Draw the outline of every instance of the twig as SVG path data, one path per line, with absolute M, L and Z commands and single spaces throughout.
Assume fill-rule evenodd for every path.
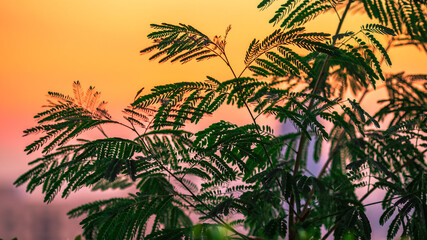
M 317 95 L 320 90 L 322 80 L 326 78 L 328 73 L 330 56 L 328 55 L 325 59 L 322 67 L 312 92 L 312 95 Z M 302 134 L 300 138 L 298 150 L 294 166 L 294 176 L 298 173 L 303 153 L 305 141 L 306 141 L 306 136 Z M 349 10 L 353 0 L 349 0 L 337 27 L 335 35 L 338 35 L 341 30 L 344 20 Z M 295 221 L 294 217 L 291 212 L 289 215 L 288 228 L 289 226 L 289 239 L 294 240 L 296 236 L 296 232 L 293 228 Z M 307 113 L 311 111 L 314 105 L 314 98 L 311 98 L 307 109 Z M 294 202 L 295 201 L 294 196 L 291 196 L 291 202 L 290 208 L 293 208 Z M 308 124 L 305 120 L 303 123 L 303 128 L 307 129 Z M 333 38 L 332 45 L 335 45 L 336 41 L 336 38 Z
M 322 177 L 326 172 L 326 170 L 332 161 L 335 156 L 338 152 L 339 148 L 339 146 L 337 146 L 330 155 L 329 157 L 323 166 L 317 177 L 318 179 Z M 307 200 L 300 215 L 303 216 L 307 213 L 309 205 L 310 202 L 314 194 L 314 189 L 312 188 L 308 195 Z M 360 98 L 359 97 L 358 103 L 360 104 L 364 99 L 367 94 L 370 91 L 367 87 Z M 387 52 L 388 51 L 392 45 L 392 39 L 388 41 L 388 46 L 385 48 Z M 344 136 L 344 134 L 341 134 L 337 141 L 340 142 Z M 385 61 L 384 55 L 379 63 L 381 64 Z M 375 189 L 371 189 L 367 191 L 370 193 Z
M 427 153 L 427 149 L 425 150 L 404 163 L 404 164 L 394 171 L 393 170 L 393 174 L 395 174 L 399 172 L 405 167 L 416 160 L 417 157 L 422 156 L 426 151 Z M 358 200 L 358 202 L 362 202 L 372 193 L 378 188 L 377 186 L 373 186 L 369 191 Z M 334 224 L 328 231 L 322 239 L 323 240 L 327 239 L 328 236 L 333 232 L 336 227 L 336 224 Z M 385 179 L 388 179 L 389 177 L 390 176 L 386 176 Z M 367 206 L 369 205 L 373 205 L 371 204 L 367 204 Z
M 239 80 L 241 76 L 244 72 L 246 68 L 237 76 L 234 71 L 234 70 L 231 65 L 225 52 L 225 50 L 222 50 L 224 57 L 223 59 L 225 63 L 229 68 L 237 82 L 237 86 L 239 89 L 238 93 L 241 100 L 243 101 L 244 105 L 248 112 L 251 118 L 257 132 L 257 133 L 260 137 L 262 136 L 257 123 L 256 119 L 253 114 L 246 101 L 242 94 L 242 86 Z M 261 141 L 260 140 L 260 144 L 267 158 L 270 165 L 271 166 L 273 166 L 273 163 L 269 154 L 263 142 Z M 285 194 L 285 190 L 282 185 L 278 179 L 276 179 L 276 181 L 284 197 Z M 294 209 L 290 209 L 291 213 Z M 287 200 L 288 204 L 290 203 Z
M 182 185 L 190 194 L 193 198 L 194 199 L 201 204 L 207 209 L 210 211 L 212 210 L 199 198 L 198 198 L 184 182 L 174 174 L 167 168 L 158 160 L 154 157 L 155 155 L 147 145 L 141 135 L 134 128 L 127 126 L 127 125 L 120 122 L 116 122 L 116 123 L 125 127 L 133 131 L 137 134 L 141 144 L 149 151 L 160 168 L 161 168 L 165 171 Z M 181 196 L 180 196 L 183 200 L 190 204 L 190 206 L 191 206 L 199 211 L 219 224 L 221 224 L 231 231 L 244 239 L 250 239 L 249 237 L 241 233 L 236 230 L 231 226 L 225 222 L 222 218 L 217 215 L 213 217 L 203 211 L 203 210 L 199 209 Z

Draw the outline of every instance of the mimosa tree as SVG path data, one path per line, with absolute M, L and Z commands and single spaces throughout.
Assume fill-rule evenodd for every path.
M 124 111 L 125 120 L 119 121 L 109 115 L 99 93 L 92 88 L 84 92 L 79 82 L 74 83 L 74 97 L 51 92 L 48 109 L 36 115 L 37 126 L 24 131 L 25 135 L 36 134 L 42 136 L 24 149 L 28 154 L 40 150 L 43 156 L 31 162 L 32 168 L 16 180 L 17 187 L 26 184 L 29 193 L 41 186 L 47 202 L 51 202 L 58 194 L 65 198 L 82 187 L 107 189 L 120 187 L 132 192 L 129 196 L 92 202 L 69 211 L 69 217 L 82 217 L 83 236 L 88 239 L 325 239 L 332 235 L 335 239 L 370 239 L 372 230 L 364 208 L 375 203 L 383 208 L 379 223 L 387 228 L 389 239 L 399 236 L 427 240 L 426 201 L 427 180 L 425 156 L 426 148 L 427 74 L 383 73 L 381 66 L 392 62 L 388 54 L 390 48 L 407 45 L 415 46 L 427 53 L 427 7 L 423 0 L 282 0 L 270 22 L 278 28 L 263 39 L 253 39 L 242 59 L 245 68 L 239 71 L 230 64 L 227 55 L 228 27 L 223 36 L 212 38 L 189 24 L 152 24 L 153 31 L 147 36 L 154 41 L 140 52 L 159 62 L 186 62 L 219 59 L 230 72 L 230 79 L 215 79 L 208 76 L 200 82 L 183 82 L 157 86 L 150 91 L 138 91 L 134 101 Z M 251 123 L 243 126 L 220 120 L 199 131 L 185 127 L 190 123 L 197 123 L 208 115 L 212 115 L 224 104 L 247 110 Z M 303 25 L 328 11 L 334 11 L 340 22 L 333 33 L 308 32 Z M 370 115 L 360 106 L 366 95 L 376 91 L 377 86 L 385 87 L 388 94 L 376 114 Z M 372 19 L 371 23 L 362 24 L 357 32 L 343 30 L 343 22 L 349 20 L 352 11 L 364 12 Z M 260 121 L 260 116 L 267 116 L 280 122 L 293 124 L 294 131 L 276 135 L 269 123 Z M 135 135 L 127 139 L 107 135 L 103 129 L 115 124 L 132 131 Z M 382 202 L 366 203 L 366 198 L 379 189 L 387 190 Z M 79 139 L 79 135 L 89 131 L 101 131 L 104 137 L 94 140 Z M 273 6 L 273 0 L 262 0 L 257 7 L 263 9 Z M 307 169 L 308 164 L 317 166 L 320 171 L 316 176 Z M 357 196 L 355 190 L 364 188 L 364 194 Z M 349 89 L 354 97 L 345 97 Z

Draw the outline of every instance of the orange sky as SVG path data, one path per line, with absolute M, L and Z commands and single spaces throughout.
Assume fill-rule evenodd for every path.
M 94 84 L 108 102 L 113 114 L 117 113 L 132 100 L 136 91 L 143 87 L 150 89 L 153 85 L 171 82 L 204 80 L 207 74 L 220 79 L 228 79 L 231 75 L 223 64 L 217 59 L 200 63 L 176 64 L 149 62 L 147 56 L 139 56 L 139 50 L 151 44 L 145 36 L 150 32 L 149 24 L 165 22 L 190 24 L 210 36 L 223 34 L 228 24 L 233 25 L 228 40 L 229 58 L 237 69 L 241 69 L 246 48 L 254 37 L 260 38 L 272 32 L 272 27 L 268 22 L 274 9 L 262 12 L 256 9 L 259 0 L 163 0 L 159 1 L 137 0 L 75 0 L 71 1 L 57 0 L 21 0 L 7 1 L 0 1 L 0 88 L 2 92 L 0 98 L 0 181 L 10 181 L 27 168 L 26 163 L 34 157 L 25 157 L 23 147 L 31 140 L 21 138 L 23 129 L 33 126 L 32 116 L 40 110 L 45 101 L 46 94 L 48 90 L 71 93 L 72 81 L 80 80 L 84 88 Z M 392 50 L 393 71 L 426 72 L 427 56 L 418 53 L 415 48 Z M 337 24 L 336 16 L 332 14 L 319 19 L 316 25 L 310 24 L 312 30 L 332 32 Z M 344 30 L 351 29 L 370 21 L 359 16 L 351 17 L 345 22 Z

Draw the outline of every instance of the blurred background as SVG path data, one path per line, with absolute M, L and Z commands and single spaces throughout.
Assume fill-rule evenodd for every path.
M 78 0 L 68 1 L 46 0 L 18 0 L 12 1 L 0 0 L 0 9 L 0 167 L 0 238 L 9 239 L 16 237 L 21 240 L 42 239 L 72 239 L 81 232 L 78 219 L 69 220 L 66 215 L 67 211 L 89 201 L 123 195 L 121 191 L 94 192 L 83 190 L 71 195 L 67 200 L 58 198 L 46 206 L 40 193 L 27 194 L 24 187 L 16 188 L 12 184 L 17 177 L 29 169 L 27 163 L 38 157 L 37 153 L 27 156 L 23 150 L 34 138 L 22 138 L 22 131 L 34 125 L 33 115 L 41 111 L 48 91 L 53 91 L 72 94 L 72 82 L 79 80 L 84 88 L 91 86 L 102 92 L 102 98 L 108 102 L 108 108 L 113 117 L 121 119 L 121 110 L 132 101 L 137 91 L 144 86 L 147 91 L 155 85 L 183 81 L 204 81 L 208 75 L 220 80 L 231 79 L 231 73 L 219 59 L 198 63 L 194 62 L 184 65 L 167 63 L 163 64 L 148 61 L 148 56 L 140 56 L 139 51 L 151 43 L 145 36 L 151 31 L 149 23 L 185 23 L 193 26 L 209 36 L 223 35 L 228 25 L 233 25 L 228 38 L 228 54 L 231 62 L 236 69 L 242 69 L 245 51 L 253 38 L 262 38 L 273 31 L 273 26 L 268 23 L 274 9 L 259 11 L 256 7 L 260 0 L 177 0 L 150 1 L 146 0 Z M 385 67 L 384 72 L 426 73 L 427 57 L 413 48 L 391 49 L 393 68 Z M 319 18 L 308 26 L 309 30 L 315 31 L 334 32 L 338 22 L 336 15 L 332 13 Z M 360 25 L 373 22 L 359 15 L 353 15 L 345 22 L 343 30 L 358 29 Z M 249 121 L 244 115 L 232 113 L 226 107 L 215 117 L 235 122 Z M 363 102 L 372 111 L 375 107 L 376 98 L 381 95 L 375 94 Z M 126 132 L 113 132 L 126 137 Z

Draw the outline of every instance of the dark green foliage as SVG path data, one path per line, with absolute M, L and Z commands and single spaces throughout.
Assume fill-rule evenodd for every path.
M 284 31 L 280 29 L 273 32 L 262 41 L 254 39 L 247 50 L 244 62 L 249 67 L 254 61 L 258 60 L 257 64 L 266 66 L 272 71 L 278 71 L 282 73 L 283 63 L 289 67 L 292 68 L 285 58 L 268 51 L 278 48 L 279 52 L 286 57 L 290 53 L 296 61 L 294 64 L 303 65 L 308 69 L 309 69 L 308 65 L 303 63 L 298 55 L 291 50 L 282 46 L 293 45 L 312 51 L 318 51 L 332 54 L 334 50 L 333 48 L 323 43 L 329 36 L 329 34 L 321 33 L 304 33 L 305 30 L 302 26 L 288 31 Z M 273 58 L 274 64 L 265 61 L 261 61 L 262 64 L 259 63 L 259 57 L 267 53 L 268 58 Z M 298 67 L 293 70 L 297 72 Z M 280 65 L 277 68 L 276 65 Z M 285 74 L 281 74 L 280 76 Z
M 403 73 L 391 74 L 386 80 L 386 85 L 389 99 L 380 100 L 379 102 L 386 104 L 375 116 L 382 120 L 384 119 L 386 115 L 392 115 L 393 117 L 388 127 L 394 127 L 387 132 L 391 132 L 403 121 L 413 119 L 413 121 L 418 121 L 418 126 L 425 126 L 427 107 L 427 93 L 425 93 L 427 77 L 426 75 L 406 75 Z
M 252 40 L 244 58 L 245 68 L 237 75 L 226 56 L 226 37 L 231 28 L 227 28 L 224 36 L 211 38 L 190 25 L 152 24 L 153 31 L 148 36 L 154 43 L 141 51 L 162 62 L 201 60 L 218 57 L 230 68 L 232 75 L 229 79 L 218 80 L 208 76 L 205 81 L 173 83 L 154 87 L 150 92 L 139 90 L 131 104 L 123 110 L 125 122 L 115 121 L 107 112 L 98 92 L 92 86 L 85 93 L 78 82 L 73 84 L 74 97 L 49 92 L 48 109 L 36 115 L 37 125 L 24 131 L 24 135 L 39 134 L 38 138 L 24 150 L 29 154 L 41 149 L 41 156 L 30 163 L 33 167 L 14 182 L 18 186 L 26 184 L 28 193 L 41 187 L 46 202 L 50 202 L 60 193 L 63 198 L 84 187 L 94 190 L 121 189 L 129 193 L 127 197 L 107 199 L 85 204 L 70 211 L 69 217 L 82 217 L 83 236 L 88 239 L 320 239 L 332 236 L 336 239 L 370 239 L 372 234 L 371 224 L 365 213 L 365 206 L 380 204 L 384 211 L 380 218 L 380 225 L 387 225 L 388 239 L 395 238 L 399 234 L 415 239 L 427 239 L 426 170 L 426 119 L 427 75 L 388 74 L 382 71 L 382 63 L 392 64 L 387 50 L 402 43 L 402 39 L 421 48 L 425 44 L 426 6 L 422 1 L 380 0 L 347 1 L 343 0 L 288 0 L 281 3 L 270 22 L 282 26 L 262 40 Z M 334 35 L 327 33 L 306 33 L 303 24 L 328 10 L 334 11 L 342 24 L 350 9 L 359 9 L 380 22 L 362 25 L 358 32 L 344 31 L 340 25 Z M 245 109 L 252 122 L 244 125 L 218 120 L 203 129 L 195 125 L 225 104 Z M 388 93 L 379 110 L 371 114 L 362 107 L 364 96 L 383 83 Z M 125 128 L 135 134 L 127 138 L 110 136 L 103 130 L 107 124 Z M 366 203 L 366 198 L 377 189 L 386 189 L 382 202 Z M 273 131 L 273 121 L 287 127 L 285 133 L 278 134 Z M 263 9 L 272 6 L 273 0 L 262 0 L 257 7 Z M 393 37 L 385 48 L 379 38 L 383 36 Z M 95 138 L 86 134 L 98 130 L 103 136 Z M 344 97 L 349 89 L 356 97 Z M 260 116 L 271 117 L 261 124 Z M 356 188 L 365 195 L 356 195 Z M 245 75 L 247 69 L 253 76 Z
M 357 207 L 350 207 L 337 216 L 336 224 L 336 228 L 334 232 L 334 238 L 339 239 L 343 238 L 346 234 L 350 234 L 356 239 L 371 239 L 371 234 L 372 232 L 369 221 L 364 212 L 364 210 Z
M 225 48 L 225 37 L 223 46 L 218 42 L 211 41 L 208 37 L 191 26 L 183 24 L 175 25 L 163 23 L 164 24 L 151 24 L 151 27 L 158 30 L 149 34 L 148 38 L 155 40 L 155 44 L 140 51 L 140 53 L 146 53 L 155 50 L 160 51 L 149 58 L 152 60 L 164 55 L 159 61 L 159 63 L 169 61 L 174 62 L 179 60 L 182 64 L 194 59 L 198 61 L 222 55 L 219 53 L 215 52 L 214 48 Z
M 338 0 L 325 1 L 317 0 L 313 1 L 307 0 L 296 1 L 292 0 L 286 0 L 276 12 L 274 16 L 269 22 L 276 24 L 281 22 L 280 27 L 286 28 L 290 28 L 295 26 L 299 26 L 305 23 L 314 18 L 320 14 L 328 10 L 336 7 Z M 264 9 L 270 5 L 274 1 L 262 1 L 257 7 Z
M 363 10 L 370 18 L 378 20 L 380 24 L 390 26 L 397 34 L 406 35 L 412 40 L 406 40 L 402 41 L 397 45 L 415 45 L 427 52 L 426 44 L 427 40 L 427 26 L 425 17 L 427 12 L 426 3 L 422 1 L 404 0 L 392 0 L 388 1 L 368 0 L 363 0 L 359 1 L 355 1 L 355 5 L 363 5 Z M 386 28 L 381 27 L 377 28 L 376 24 L 368 24 L 367 28 L 376 28 L 373 32 L 393 33 Z M 409 39 L 402 36 L 400 39 Z

